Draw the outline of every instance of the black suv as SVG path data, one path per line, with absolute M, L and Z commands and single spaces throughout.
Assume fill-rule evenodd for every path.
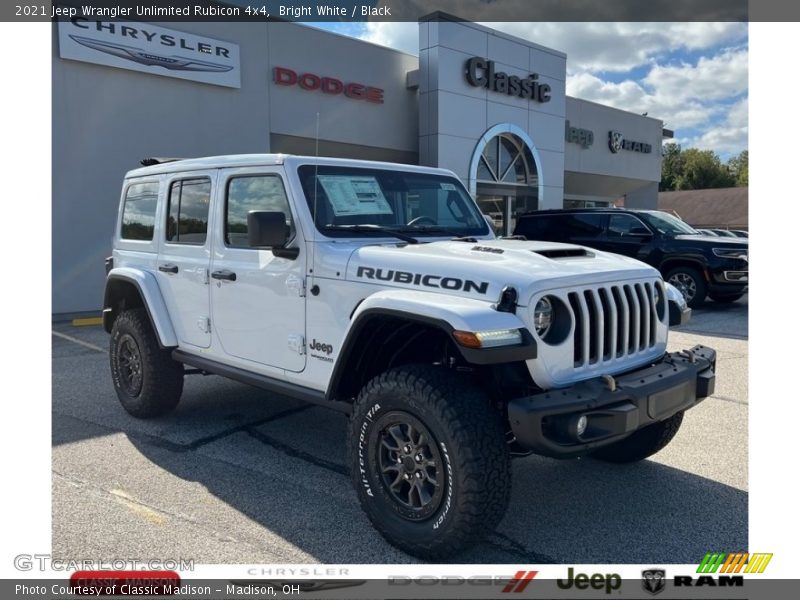
M 702 303 L 707 295 L 717 302 L 732 302 L 738 300 L 746 291 L 748 279 L 748 239 L 728 237 L 713 237 L 701 234 L 676 217 L 662 211 L 615 209 L 596 209 L 543 210 L 524 214 L 518 217 L 514 234 L 533 240 L 538 240 L 574 243 L 636 258 L 659 269 L 665 279 L 683 292 L 689 306 L 695 307 Z

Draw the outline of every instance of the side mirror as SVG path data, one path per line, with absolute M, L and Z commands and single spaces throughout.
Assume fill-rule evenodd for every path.
M 290 229 L 286 222 L 286 216 L 284 212 L 270 211 L 250 211 L 247 216 L 248 230 L 248 243 L 251 248 L 270 248 L 275 256 L 295 259 L 299 253 L 299 248 L 290 249 L 284 248 L 289 238 Z

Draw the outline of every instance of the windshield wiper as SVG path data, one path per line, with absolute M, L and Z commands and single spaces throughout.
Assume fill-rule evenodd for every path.
M 386 235 L 397 238 L 410 244 L 416 244 L 420 242 L 415 237 L 403 233 L 398 230 L 371 224 L 350 224 L 338 225 L 328 224 L 321 228 L 322 232 L 329 231 L 342 231 Z
M 457 232 L 438 226 L 426 226 L 407 226 L 402 229 L 404 231 L 418 231 L 422 233 L 441 233 L 445 235 L 452 236 L 454 241 L 464 241 L 475 242 L 478 240 L 471 236 L 464 236 Z

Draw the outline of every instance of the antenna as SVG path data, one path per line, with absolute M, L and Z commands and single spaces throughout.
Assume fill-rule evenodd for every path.
M 313 184 L 314 188 L 313 197 L 313 206 L 312 215 L 314 236 L 312 241 L 311 254 L 311 273 L 312 279 L 315 278 L 314 267 L 315 269 L 315 259 L 317 240 L 317 199 L 319 155 L 319 137 L 320 115 L 317 111 L 316 116 L 315 149 L 315 160 L 314 179 Z

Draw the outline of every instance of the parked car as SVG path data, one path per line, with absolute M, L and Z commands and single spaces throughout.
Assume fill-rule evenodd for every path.
M 667 212 L 609 208 L 536 211 L 519 216 L 514 233 L 530 240 L 544 240 L 579 244 L 636 258 L 658 269 L 666 280 L 681 290 L 690 306 L 696 307 L 708 296 L 718 302 L 728 303 L 739 299 L 746 291 L 748 279 L 748 241 L 742 238 L 714 237 L 703 235 L 681 220 Z
M 716 232 L 710 229 L 700 228 L 701 229 L 696 229 L 697 232 L 703 235 L 707 235 L 713 237 L 720 237 Z
M 437 561 L 461 551 L 495 529 L 510 502 L 511 453 L 532 452 L 557 458 L 587 455 L 614 463 L 637 462 L 663 449 L 677 433 L 685 412 L 714 391 L 715 351 L 703 345 L 673 353 L 666 352 L 673 305 L 682 320 L 691 313 L 680 295 L 651 265 L 576 245 L 497 238 L 458 177 L 448 170 L 386 163 L 277 155 L 243 155 L 160 162 L 129 172 L 124 179 L 106 281 L 103 322 L 110 335 L 110 377 L 122 407 L 137 418 L 156 418 L 176 408 L 187 374 L 217 374 L 280 394 L 340 411 L 349 416 L 346 444 L 351 481 L 366 516 L 387 540 L 414 555 Z
M 749 232 L 745 230 L 729 230 L 738 237 L 743 238 L 749 238 Z
M 740 237 L 736 235 L 736 234 L 729 230 L 717 228 L 710 229 L 719 236 L 722 237 L 731 237 L 733 238 Z

